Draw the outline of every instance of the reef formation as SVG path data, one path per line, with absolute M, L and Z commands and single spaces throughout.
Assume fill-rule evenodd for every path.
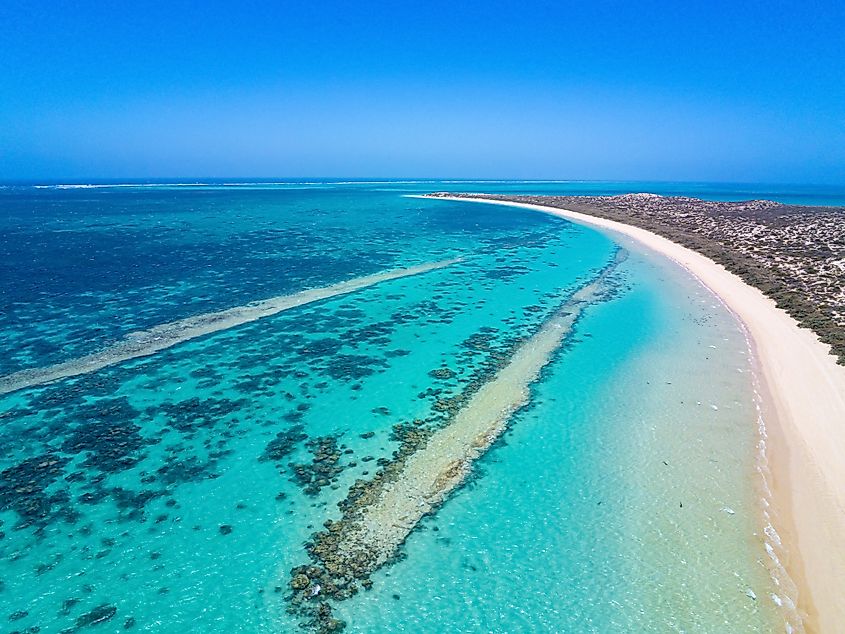
M 294 567 L 290 572 L 290 610 L 302 616 L 304 626 L 320 632 L 340 631 L 346 624 L 334 617 L 330 601 L 345 599 L 372 586 L 371 573 L 398 558 L 401 545 L 424 517 L 433 513 L 469 476 L 474 462 L 488 451 L 506 430 L 513 414 L 529 402 L 531 385 L 571 334 L 582 312 L 592 303 L 610 298 L 616 288 L 614 274 L 628 253 L 620 248 L 611 262 L 596 275 L 561 302 L 530 336 L 516 337 L 503 349 L 490 355 L 489 360 L 471 379 L 460 394 L 434 401 L 432 419 L 394 425 L 393 436 L 400 444 L 390 460 L 384 460 L 378 472 L 369 480 L 357 480 L 350 488 L 347 497 L 338 504 L 342 512 L 341 519 L 325 521 L 325 530 L 315 533 L 306 547 L 309 563 Z M 448 376 L 447 369 L 437 369 L 430 374 L 437 378 Z
M 193 316 L 130 334 L 116 343 L 100 351 L 47 367 L 27 369 L 0 377 L 0 394 L 6 393 L 70 377 L 89 373 L 129 360 L 150 355 L 185 341 L 237 326 L 321 300 L 347 294 L 383 282 L 424 273 L 454 264 L 459 259 L 447 259 L 406 268 L 393 270 L 356 278 L 325 287 L 305 290 L 294 294 L 279 296 L 220 311 Z

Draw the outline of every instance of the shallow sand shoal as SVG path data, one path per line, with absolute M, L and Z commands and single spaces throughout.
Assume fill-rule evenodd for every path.
M 797 322 L 760 291 L 708 258 L 647 230 L 577 212 L 552 207 L 487 199 L 437 196 L 437 199 L 479 202 L 532 209 L 611 232 L 620 233 L 673 260 L 688 270 L 721 299 L 745 325 L 752 340 L 765 399 L 764 414 L 768 435 L 767 452 L 778 531 L 784 540 L 786 556 L 783 562 L 798 588 L 798 608 L 806 614 L 805 627 L 810 632 L 839 632 L 845 623 L 845 464 L 845 367 L 837 365 L 826 344 L 821 343 L 813 332 L 799 327 Z
M 295 308 L 334 297 L 348 294 L 383 282 L 421 274 L 455 264 L 460 258 L 455 258 L 396 269 L 348 280 L 324 287 L 308 289 L 293 294 L 278 296 L 219 311 L 192 316 L 176 321 L 155 326 L 148 330 L 132 333 L 119 341 L 99 351 L 50 366 L 22 370 L 0 377 L 0 395 L 18 390 L 88 373 L 132 359 L 148 356 L 186 341 L 245 324 Z
M 618 254 L 613 262 L 594 280 L 578 290 L 545 322 L 540 330 L 519 346 L 505 366 L 476 392 L 448 425 L 434 433 L 424 447 L 409 457 L 403 467 L 400 478 L 386 484 L 375 502 L 360 511 L 360 516 L 352 521 L 337 549 L 341 559 L 356 559 L 369 552 L 372 556 L 371 568 L 376 569 L 389 560 L 420 520 L 442 502 L 450 492 L 463 482 L 475 462 L 505 430 L 512 415 L 529 400 L 529 388 L 572 330 L 580 315 L 589 304 L 607 293 L 606 279 L 624 257 Z

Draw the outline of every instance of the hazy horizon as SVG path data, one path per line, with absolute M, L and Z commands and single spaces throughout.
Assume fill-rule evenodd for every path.
M 733 187 L 751 186 L 762 187 L 770 186 L 780 188 L 798 187 L 803 188 L 816 187 L 838 191 L 845 191 L 845 183 L 769 181 L 714 180 L 623 179 L 533 178 L 438 176 L 325 176 L 303 175 L 299 176 L 251 175 L 196 176 L 192 175 L 158 176 L 123 176 L 107 177 L 95 176 L 36 177 L 12 179 L 0 178 L 0 186 L 110 185 L 157 185 L 247 184 L 295 184 L 326 183 L 341 184 L 346 182 L 355 184 L 380 183 L 462 183 L 505 183 L 616 184 L 713 185 L 723 185 Z

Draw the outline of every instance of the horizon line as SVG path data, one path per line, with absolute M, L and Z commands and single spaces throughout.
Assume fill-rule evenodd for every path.
M 784 181 L 678 180 L 648 179 L 582 179 L 506 178 L 484 177 L 477 178 L 455 177 L 397 177 L 375 176 L 190 176 L 124 177 L 88 177 L 81 176 L 62 178 L 58 177 L 42 178 L 0 179 L 0 187 L 110 186 L 191 186 L 200 187 L 206 185 L 262 185 L 362 184 L 471 183 L 651 183 L 663 184 L 755 186 L 845 188 L 845 183 L 792 182 Z

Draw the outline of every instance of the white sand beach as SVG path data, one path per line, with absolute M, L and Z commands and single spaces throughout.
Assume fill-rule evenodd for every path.
M 581 213 L 544 206 L 483 199 L 437 197 L 528 208 L 629 237 L 683 266 L 720 298 L 745 326 L 750 337 L 764 399 L 763 412 L 775 527 L 784 543 L 781 561 L 798 587 L 798 609 L 805 614 L 805 627 L 808 632 L 841 632 L 845 619 L 845 545 L 842 538 L 845 534 L 845 367 L 837 365 L 826 344 L 821 343 L 813 332 L 799 327 L 797 322 L 761 292 L 710 259 L 647 230 Z

